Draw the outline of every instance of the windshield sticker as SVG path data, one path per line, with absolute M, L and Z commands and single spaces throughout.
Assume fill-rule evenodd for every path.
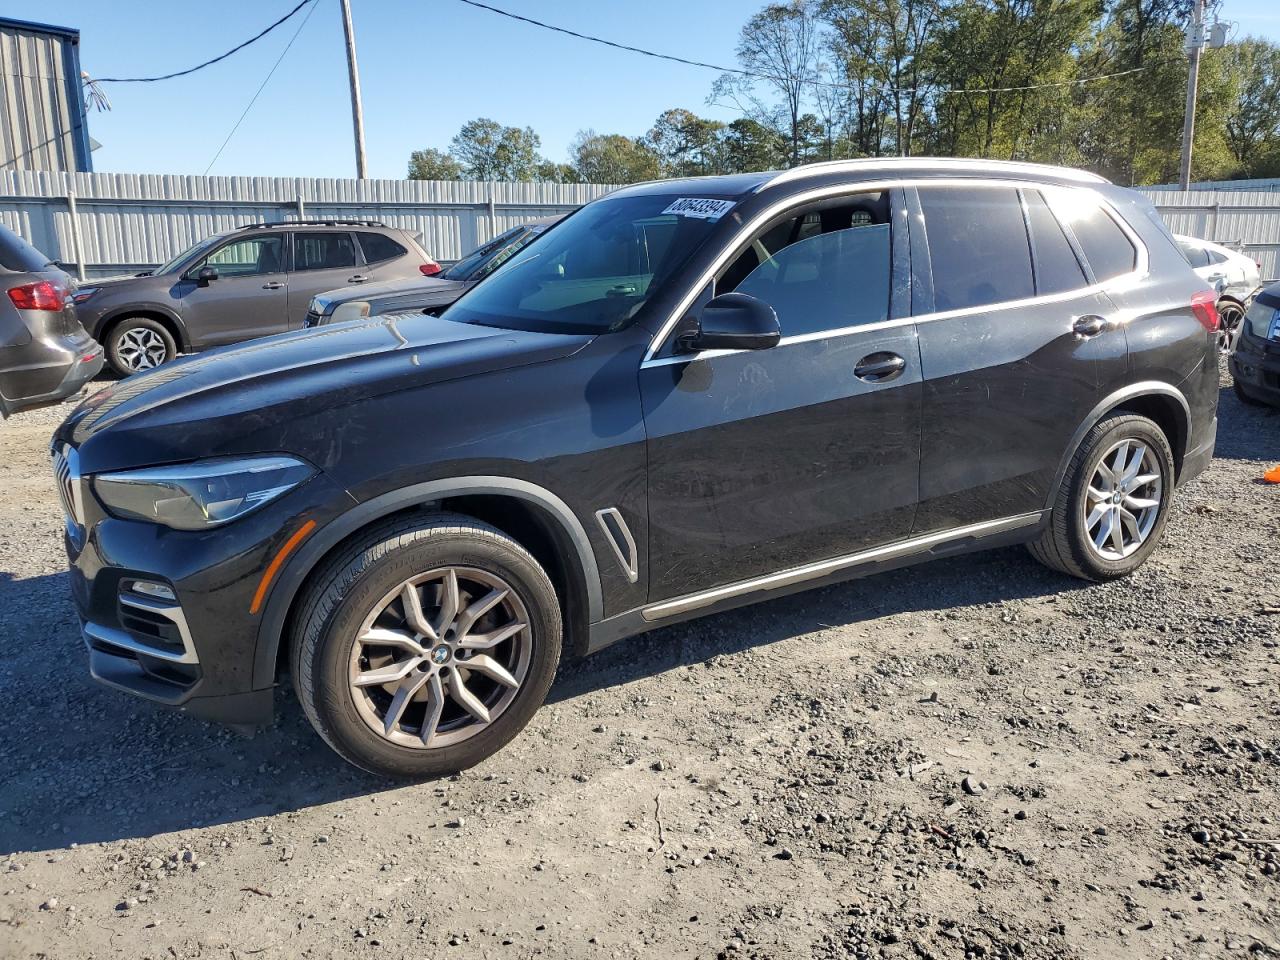
M 713 199 L 707 198 L 681 198 L 670 204 L 662 213 L 713 221 L 717 220 L 730 210 L 735 205 L 735 201 Z

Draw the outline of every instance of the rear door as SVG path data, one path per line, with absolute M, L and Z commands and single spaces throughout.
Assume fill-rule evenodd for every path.
M 1116 308 L 1092 275 L 1075 237 L 1038 186 L 978 182 L 961 186 L 920 186 L 914 200 L 923 230 L 913 232 L 913 251 L 932 290 L 915 298 L 923 374 L 921 501 L 914 528 L 921 534 L 1016 517 L 1043 509 L 1056 471 L 1074 433 L 1099 400 L 1104 382 L 1123 376 L 1127 362 L 1125 333 L 1115 322 Z M 1063 193 L 1057 206 L 1070 214 L 1074 194 Z M 1128 250 L 1124 270 L 1134 270 L 1133 249 Z
M 263 230 L 260 235 L 240 235 L 219 246 L 187 270 L 175 291 L 181 315 L 194 347 L 203 348 L 281 332 L 286 329 L 287 277 L 284 267 L 286 250 L 284 232 Z M 196 278 L 206 265 L 217 270 L 217 278 L 202 287 Z
M 641 366 L 640 379 L 648 440 L 650 599 L 660 600 L 761 576 L 818 560 L 840 557 L 909 536 L 916 504 L 920 451 L 920 366 L 914 325 L 909 316 L 909 251 L 905 210 L 885 192 L 852 194 L 785 214 L 745 242 L 715 281 L 715 294 L 738 290 L 771 304 L 778 315 L 783 337 L 777 346 L 764 350 L 679 353 L 669 344 Z
M 288 279 L 288 330 L 303 327 L 310 300 L 317 294 L 334 289 L 357 285 L 369 279 L 363 258 L 351 233 L 347 231 L 331 230 L 327 231 L 295 231 L 292 235 L 293 257 Z

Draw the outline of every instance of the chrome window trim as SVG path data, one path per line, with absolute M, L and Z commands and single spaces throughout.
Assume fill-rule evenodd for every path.
M 719 602 L 753 592 L 768 592 L 817 579 L 870 562 L 912 555 L 951 541 L 982 535 L 991 535 L 1031 526 L 1040 520 L 1044 513 L 1036 511 L 940 531 L 846 555 L 786 569 L 747 580 L 721 586 L 649 605 L 641 609 L 641 616 L 646 621 L 651 622 L 711 606 Z
M 857 325 L 780 338 L 778 346 L 842 336 L 857 332 L 898 327 L 974 314 L 1029 307 L 1117 289 L 1139 281 L 1148 276 L 1150 259 L 1147 246 L 1107 199 L 1086 186 L 1064 187 L 1039 181 L 1008 178 L 919 178 L 914 177 L 839 184 L 815 188 L 774 203 L 743 225 L 712 263 L 698 278 L 651 339 L 641 364 L 642 368 L 705 359 L 741 352 L 737 350 L 704 351 L 661 358 L 656 356 L 697 297 L 726 265 L 743 240 L 776 216 L 790 208 L 840 195 L 898 188 L 917 188 L 923 186 L 965 186 L 991 188 L 1085 191 L 1121 229 L 1136 250 L 1136 264 L 1133 272 L 1071 290 L 1017 300 L 891 319 L 877 323 Z

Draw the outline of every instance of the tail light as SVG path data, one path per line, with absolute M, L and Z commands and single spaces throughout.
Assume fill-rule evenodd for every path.
M 1217 331 L 1220 325 L 1220 319 L 1216 305 L 1216 294 L 1211 291 L 1201 291 L 1193 294 L 1191 301 L 1191 309 L 1197 320 L 1210 332 Z
M 421 274 L 428 277 L 436 275 L 441 272 L 441 266 L 437 263 L 433 261 L 428 263 L 421 264 L 419 267 Z
M 60 285 L 47 280 L 42 280 L 11 288 L 7 291 L 10 299 L 18 309 L 60 312 L 66 305 L 68 291 Z

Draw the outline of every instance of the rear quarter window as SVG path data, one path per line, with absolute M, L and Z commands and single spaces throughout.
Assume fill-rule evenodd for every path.
M 1050 190 L 1046 195 L 1055 213 L 1075 235 L 1097 281 L 1101 282 L 1132 272 L 1137 265 L 1137 250 L 1124 231 L 1091 193 L 1076 189 Z
M 38 272 L 44 270 L 51 261 L 18 235 L 7 228 L 0 226 L 0 267 L 10 272 Z
M 372 233 L 357 233 L 367 263 L 375 263 L 396 258 L 406 254 L 407 250 L 393 239 L 382 234 Z

